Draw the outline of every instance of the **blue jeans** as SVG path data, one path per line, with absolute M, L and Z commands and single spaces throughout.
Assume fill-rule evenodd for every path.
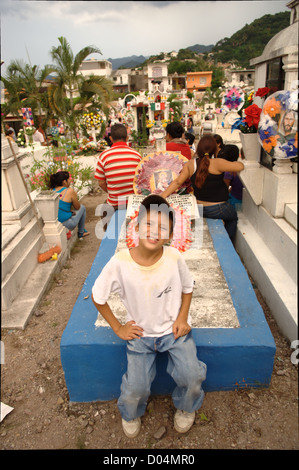
M 151 390 L 151 386 L 156 374 L 156 366 L 155 361 L 157 353 L 168 351 L 168 358 L 167 371 L 176 383 L 176 387 L 171 394 L 175 408 L 189 412 L 193 412 L 201 407 L 204 397 L 204 392 L 201 386 L 206 377 L 206 364 L 198 360 L 196 351 L 196 347 L 190 331 L 190 333 L 175 340 L 173 333 L 160 337 L 147 337 L 131 340 L 127 342 L 127 355 L 128 363 L 127 372 L 123 375 L 121 387 L 121 394 L 118 400 L 118 407 L 122 418 L 128 421 L 141 416 L 145 413 L 148 398 Z
M 231 240 L 233 241 L 235 236 L 237 225 L 238 218 L 237 213 L 235 207 L 232 206 L 228 200 L 226 202 L 209 206 L 203 206 L 203 217 L 215 219 L 222 219 L 224 222 L 225 228 Z
M 79 209 L 75 211 L 75 215 L 68 219 L 62 223 L 64 226 L 70 230 L 73 230 L 78 224 L 78 236 L 83 236 L 85 225 L 86 214 L 86 210 L 85 205 L 81 204 Z
M 230 204 L 234 206 L 236 210 L 237 211 L 241 210 L 242 206 L 242 199 L 238 199 L 230 194 L 229 196 L 229 200 Z

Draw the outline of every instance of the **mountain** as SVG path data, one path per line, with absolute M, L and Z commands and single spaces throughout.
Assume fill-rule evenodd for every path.
M 229 38 L 226 37 L 215 44 L 217 45 L 202 45 L 196 44 L 185 49 L 195 53 L 212 53 L 215 63 L 219 62 L 226 63 L 230 62 L 243 67 L 249 67 L 249 63 L 250 59 L 261 55 L 265 46 L 273 36 L 290 25 L 290 12 L 286 11 L 272 15 L 270 14 L 265 15 L 240 29 Z M 108 59 L 112 64 L 112 69 L 116 71 L 119 67 L 126 68 L 135 68 L 149 59 L 163 59 L 163 52 L 156 56 L 141 56 L 134 55 L 126 57 L 114 59 Z M 180 51 L 184 51 L 182 48 Z
M 206 45 L 208 46 L 203 45 L 195 44 L 197 45 L 187 47 L 187 49 L 188 49 L 198 54 L 199 53 L 206 53 L 211 52 L 212 48 L 213 50 L 214 45 Z
M 272 15 L 268 14 L 246 25 L 241 29 L 235 33 L 229 38 L 225 38 L 217 42 L 212 51 L 214 60 L 224 63 L 231 62 L 243 67 L 249 67 L 249 63 L 250 59 L 260 56 L 269 40 L 282 30 L 289 26 L 290 22 L 290 13 L 286 11 Z
M 111 58 L 107 59 L 112 63 L 112 69 L 116 71 L 119 67 L 126 68 L 133 68 L 146 61 L 149 56 L 144 57 L 146 56 L 141 55 L 139 56 L 134 55 L 126 57 L 113 59 Z

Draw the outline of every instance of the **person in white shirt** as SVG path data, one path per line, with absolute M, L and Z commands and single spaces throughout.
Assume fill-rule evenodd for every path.
M 38 130 L 36 129 L 34 133 L 33 134 L 33 141 L 35 142 L 39 142 L 42 146 L 46 146 L 48 144 L 45 141 L 43 134 Z
M 124 433 L 129 437 L 136 437 L 140 431 L 141 417 L 145 412 L 152 382 L 155 376 L 155 360 L 157 352 L 169 351 L 167 371 L 177 384 L 172 395 L 174 405 L 177 409 L 174 421 L 175 429 L 179 432 L 187 432 L 191 427 L 195 418 L 195 411 L 201 407 L 204 397 L 204 392 L 201 386 L 206 376 L 206 364 L 198 360 L 194 341 L 191 332 L 191 320 L 189 312 L 194 282 L 183 257 L 175 248 L 166 245 L 171 240 L 175 219 L 174 212 L 165 199 L 158 195 L 150 195 L 143 200 L 140 206 L 136 229 L 139 235 L 139 242 L 137 246 L 117 252 L 105 266 L 92 287 L 92 299 L 97 309 L 118 336 L 127 341 L 127 357 L 128 361 L 127 372 L 123 375 L 118 407 L 121 415 Z M 111 293 L 118 293 L 127 311 L 127 321 L 123 326 L 112 312 L 107 302 Z

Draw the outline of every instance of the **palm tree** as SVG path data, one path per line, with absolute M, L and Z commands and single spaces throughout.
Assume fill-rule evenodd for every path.
M 20 60 L 14 60 L 8 65 L 6 76 L 1 78 L 5 87 L 8 100 L 7 103 L 7 111 L 15 115 L 19 113 L 20 108 L 25 107 L 30 107 L 34 117 L 38 116 L 41 122 L 43 105 L 45 98 L 44 96 L 46 92 L 43 86 L 46 77 L 54 70 L 52 66 L 46 66 L 42 69 L 35 65 L 32 66 Z
M 107 79 L 95 76 L 85 77 L 79 72 L 80 65 L 87 56 L 93 53 L 97 53 L 102 54 L 99 48 L 92 46 L 87 46 L 82 49 L 74 56 L 70 46 L 65 37 L 59 37 L 59 46 L 53 47 L 50 52 L 54 65 L 57 78 L 54 85 L 50 90 L 50 102 L 54 109 L 63 116 L 64 121 L 69 123 L 71 128 L 71 132 L 76 129 L 75 109 L 74 98 L 78 96 L 82 98 L 82 106 L 87 103 L 88 99 L 91 99 L 93 95 L 97 95 L 100 99 L 102 103 L 106 106 L 111 96 L 110 86 Z

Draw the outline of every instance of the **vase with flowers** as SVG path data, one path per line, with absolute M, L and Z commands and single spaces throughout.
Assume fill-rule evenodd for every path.
M 243 116 L 236 120 L 232 126 L 231 131 L 238 129 L 241 131 L 240 136 L 242 147 L 246 160 L 260 161 L 260 143 L 258 139 L 258 127 L 262 110 L 260 107 L 253 103 L 253 97 L 263 97 L 267 95 L 270 90 L 267 86 L 263 88 L 259 88 L 255 94 L 253 91 L 245 95 L 244 105 L 240 112 L 242 112 Z
M 25 133 L 28 138 L 29 142 L 29 144 L 30 146 L 33 142 L 33 135 L 35 131 L 35 128 L 31 126 L 27 125 L 26 127 L 25 125 Z

